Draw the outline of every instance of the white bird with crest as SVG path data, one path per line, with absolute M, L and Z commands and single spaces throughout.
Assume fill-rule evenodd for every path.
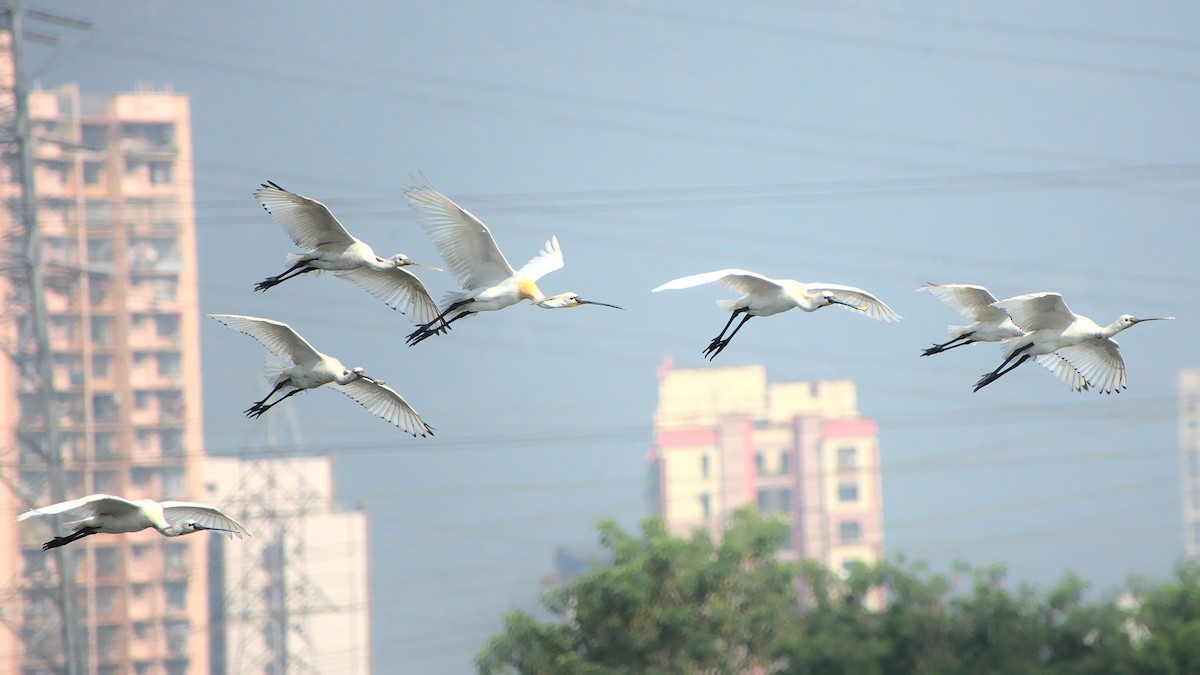
M 296 244 L 309 251 L 288 255 L 289 268 L 278 275 L 266 278 L 255 287 L 255 291 L 264 291 L 289 279 L 311 272 L 334 271 L 337 276 L 349 281 L 403 313 L 415 324 L 424 324 L 437 315 L 437 307 L 423 283 L 404 267 L 415 266 L 437 271 L 441 269 L 414 262 L 401 252 L 385 259 L 378 256 L 369 245 L 350 234 L 325 205 L 318 201 L 286 190 L 269 181 L 254 192 L 255 198 Z
M 248 417 L 258 417 L 285 399 L 302 391 L 329 386 L 348 396 L 372 413 L 414 436 L 432 435 L 432 429 L 400 394 L 380 380 L 368 377 L 360 366 L 350 370 L 337 359 L 318 351 L 286 323 L 258 317 L 221 314 L 207 315 L 234 330 L 252 337 L 277 356 L 290 360 L 293 365 L 282 370 L 275 379 L 274 388 L 263 398 L 244 411 Z M 287 387 L 292 389 L 271 403 L 266 403 L 274 394 Z
M 718 307 L 731 312 L 729 320 L 717 337 L 713 338 L 703 352 L 710 360 L 723 351 L 742 326 L 753 316 L 769 316 L 796 308 L 809 312 L 832 305 L 842 305 L 877 320 L 887 322 L 899 321 L 901 317 L 887 305 L 869 292 L 855 287 L 817 282 L 803 283 L 788 279 L 773 279 L 760 274 L 740 269 L 724 269 L 674 279 L 654 288 L 652 292 L 687 288 L 710 283 L 716 284 L 742 294 L 738 299 L 717 300 Z M 742 320 L 726 338 L 725 334 L 739 315 L 743 315 Z
M 543 250 L 517 271 L 510 265 L 498 247 L 489 229 L 483 222 L 427 183 L 421 182 L 405 188 L 406 197 L 425 232 L 429 235 L 451 273 L 464 291 L 447 293 L 443 303 L 444 307 L 439 314 L 406 337 L 410 346 L 447 329 L 451 323 L 481 311 L 496 311 L 526 300 L 539 307 L 549 309 L 594 305 L 623 309 L 614 305 L 586 300 L 572 291 L 548 297 L 543 294 L 536 284 L 541 277 L 564 266 L 562 252 L 556 236 L 547 242 Z
M 238 537 L 249 534 L 242 525 L 216 507 L 200 503 L 173 501 L 158 502 L 150 499 L 129 500 L 108 494 L 94 494 L 81 498 L 27 511 L 17 517 L 17 521 L 24 521 L 32 518 L 47 519 L 58 516 L 65 519 L 62 525 L 70 534 L 55 537 L 43 545 L 42 550 L 46 551 L 95 534 L 104 533 L 130 533 L 152 528 L 164 536 L 175 537 L 206 530 L 221 532 Z
M 1101 393 L 1117 393 L 1126 387 L 1126 368 L 1114 335 L 1141 322 L 1156 320 L 1171 320 L 1175 317 L 1159 317 L 1140 319 L 1127 313 L 1103 328 L 1087 317 L 1075 314 L 1067 307 L 1060 293 L 1041 292 L 1014 297 L 996 302 L 994 306 L 1004 311 L 1024 334 L 1003 342 L 1004 360 L 995 370 L 982 376 L 973 388 L 975 392 L 1033 358 L 1072 390 L 1077 392 L 1094 389 Z

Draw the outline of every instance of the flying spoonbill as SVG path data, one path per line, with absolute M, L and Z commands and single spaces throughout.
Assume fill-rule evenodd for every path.
M 674 279 L 654 288 L 652 292 L 688 288 L 712 282 L 743 295 L 737 299 L 717 300 L 718 307 L 731 312 L 731 317 L 717 337 L 713 338 L 702 353 L 711 360 L 724 349 L 744 324 L 753 316 L 770 316 L 795 308 L 810 312 L 831 305 L 842 305 L 861 312 L 874 319 L 886 322 L 898 321 L 901 317 L 884 303 L 867 291 L 854 287 L 816 282 L 807 284 L 788 279 L 777 280 L 749 271 L 738 269 L 726 269 Z M 739 314 L 744 315 L 741 321 L 726 338 L 725 334 Z
M 519 270 L 512 268 L 498 247 L 489 229 L 483 222 L 427 183 L 421 182 L 405 188 L 406 198 L 424 230 L 431 238 L 452 274 L 464 290 L 446 294 L 444 307 L 434 319 L 420 326 L 406 338 L 410 347 L 445 329 L 453 322 L 481 311 L 496 311 L 526 300 L 539 307 L 548 309 L 595 305 L 624 309 L 615 305 L 587 300 L 572 292 L 546 297 L 536 285 L 536 281 L 546 274 L 564 267 L 563 256 L 556 236 L 546 243 L 546 247 Z
M 377 256 L 370 246 L 350 234 L 325 205 L 318 201 L 286 190 L 269 181 L 254 192 L 255 198 L 299 247 L 310 249 L 305 253 L 293 253 L 288 256 L 289 268 L 278 275 L 266 278 L 255 286 L 255 291 L 264 291 L 287 280 L 309 272 L 334 271 L 337 276 L 350 281 L 404 314 L 416 325 L 431 321 L 437 314 L 437 307 L 423 283 L 404 267 L 415 266 L 438 271 L 442 270 L 412 261 L 402 252 L 385 259 Z
M 998 300 L 983 286 L 966 284 L 940 284 L 926 283 L 915 291 L 929 293 L 974 323 L 969 326 L 948 326 L 952 339 L 924 350 L 921 356 L 927 356 L 977 342 L 996 342 L 1023 335 L 1023 331 L 1017 327 L 1003 310 L 992 305 Z
M 1171 320 L 1175 317 L 1159 317 L 1140 319 L 1128 314 L 1123 315 L 1107 326 L 1101 327 L 1089 318 L 1074 314 L 1066 305 L 1060 293 L 1040 292 L 998 301 L 993 305 L 1005 312 L 1025 335 L 1007 340 L 1002 345 L 1004 360 L 995 370 L 982 376 L 972 390 L 977 391 L 1032 358 L 1049 370 L 1073 391 L 1083 391 L 1093 387 L 1101 393 L 1118 392 L 1126 387 L 1126 372 L 1118 343 L 1112 339 L 1114 335 L 1138 323 L 1153 320 Z
M 258 317 L 218 314 L 207 315 L 234 330 L 254 338 L 271 352 L 292 362 L 292 366 L 283 369 L 276 378 L 274 388 L 263 398 L 244 411 L 248 417 L 258 417 L 283 400 L 302 391 L 328 385 L 348 396 L 372 413 L 415 436 L 432 435 L 432 429 L 398 392 L 385 385 L 384 381 L 368 377 L 361 368 L 348 369 L 338 359 L 319 352 L 286 323 Z M 270 404 L 265 402 L 285 387 L 292 387 L 289 391 Z
M 168 537 L 176 537 L 204 530 L 220 531 L 241 538 L 242 534 L 250 535 L 241 524 L 215 507 L 206 504 L 176 501 L 159 502 L 149 499 L 130 500 L 106 494 L 94 494 L 78 499 L 59 503 L 25 512 L 17 517 L 17 521 L 60 515 L 68 519 L 62 525 L 71 532 L 66 536 L 58 536 L 43 545 L 42 550 L 46 551 L 98 533 L 129 533 L 151 528 Z

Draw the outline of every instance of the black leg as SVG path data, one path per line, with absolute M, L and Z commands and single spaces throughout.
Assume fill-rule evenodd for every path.
M 1031 349 L 1032 345 L 1026 345 L 1009 356 L 996 370 L 982 376 L 973 389 L 975 392 L 994 381 L 1000 377 L 1010 372 L 1032 357 L 1028 354 L 1021 354 L 1021 352 Z M 1007 369 L 1003 368 L 1019 354 L 1022 356 Z
M 267 278 L 257 284 L 254 291 L 264 291 L 291 278 L 316 270 L 318 268 L 308 266 L 311 261 L 302 259 L 298 261 L 291 267 L 280 274 L 272 277 Z
M 922 352 L 922 357 L 943 352 L 947 350 L 971 344 L 977 341 L 969 338 L 975 333 L 971 332 L 960 336 L 941 344 L 936 344 Z M 957 344 L 953 344 L 960 341 L 964 341 Z
M 246 411 L 246 417 L 255 418 L 259 417 L 271 408 L 291 396 L 292 396 L 304 390 L 296 388 L 289 392 L 272 403 L 271 404 L 263 405 L 260 403 L 251 408 Z
M 454 317 L 448 321 L 444 322 L 438 329 L 424 332 L 414 338 L 410 335 L 409 346 L 413 346 L 433 335 L 447 331 L 452 323 L 462 318 L 476 313 L 477 312 L 464 311 Z
M 43 545 L 42 550 L 45 551 L 62 546 L 77 540 L 97 533 L 99 528 L 89 527 L 84 527 L 65 537 L 56 537 Z
M 729 319 L 718 335 L 710 341 L 710 345 L 706 350 L 711 348 L 721 341 L 725 333 L 733 323 L 734 319 L 741 313 L 747 312 L 745 308 L 733 310 Z
M 266 402 L 272 396 L 285 386 L 290 385 L 290 377 L 280 382 L 264 397 L 260 400 L 256 402 L 244 412 L 248 415 L 253 412 L 261 408 Z
M 429 322 L 418 327 L 406 337 L 406 342 L 411 346 L 416 344 L 430 336 L 441 332 L 445 332 L 449 330 L 449 324 L 462 317 L 474 313 L 472 312 L 465 312 L 455 317 L 450 321 L 445 321 L 445 317 L 449 315 L 454 311 L 458 309 L 474 302 L 474 299 L 466 299 L 451 304 L 437 315 L 434 319 Z M 443 323 L 435 329 L 431 330 L 429 329 L 440 321 Z
M 710 361 L 717 355 L 721 353 L 741 328 L 753 316 L 747 313 L 742 320 L 732 332 L 726 338 L 719 340 L 714 340 L 704 352 L 704 356 L 708 357 Z

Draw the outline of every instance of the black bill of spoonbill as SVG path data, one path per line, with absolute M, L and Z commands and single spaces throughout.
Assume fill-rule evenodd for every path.
M 982 376 L 973 387 L 976 392 L 1032 358 L 1052 373 L 1070 389 L 1077 392 L 1093 389 L 1100 393 L 1118 393 L 1127 386 L 1126 370 L 1119 346 L 1112 336 L 1138 323 L 1155 320 L 1171 320 L 1175 317 L 1137 318 L 1126 313 L 1107 326 L 1101 326 L 1085 316 L 1073 314 L 1058 292 L 1040 292 L 1018 296 L 995 302 L 994 306 L 1004 311 L 1024 334 L 1004 341 L 1002 347 L 1003 361 L 995 370 Z
M 44 551 L 64 545 L 91 535 L 103 533 L 129 533 L 151 528 L 168 537 L 175 537 L 206 530 L 220 532 L 240 538 L 249 534 L 242 525 L 216 507 L 207 504 L 177 501 L 158 502 L 150 499 L 129 500 L 108 494 L 95 494 L 27 511 L 18 516 L 17 520 L 62 518 L 62 525 L 68 533 L 64 536 L 58 536 L 43 544 Z
M 254 197 L 275 220 L 296 245 L 308 251 L 289 254 L 287 269 L 278 275 L 266 278 L 255 287 L 255 291 L 264 291 L 289 279 L 311 272 L 333 271 L 338 277 L 348 280 L 402 313 L 416 325 L 431 322 L 438 313 L 436 304 L 422 281 L 404 267 L 415 266 L 438 271 L 442 270 L 415 262 L 400 252 L 386 259 L 378 256 L 369 245 L 351 235 L 325 205 L 318 201 L 286 190 L 269 181 L 255 191 Z
M 328 386 L 348 396 L 370 412 L 414 436 L 428 436 L 433 434 L 433 430 L 400 394 L 380 380 L 369 377 L 359 368 L 349 369 L 337 359 L 318 351 L 286 323 L 258 317 L 222 314 L 209 314 L 208 316 L 237 331 L 253 337 L 272 353 L 291 362 L 291 366 L 283 369 L 275 379 L 273 389 L 263 398 L 244 411 L 248 417 L 259 417 L 281 401 L 302 391 Z M 278 392 L 287 390 L 284 394 L 271 403 L 266 402 Z
M 940 284 L 926 283 L 915 291 L 928 292 L 972 322 L 969 326 L 952 325 L 948 327 L 952 340 L 935 345 L 922 351 L 922 357 L 978 342 L 998 342 L 1024 334 L 1003 310 L 992 305 L 998 300 L 984 286 L 967 284 Z
M 725 269 L 673 279 L 655 288 L 651 292 L 680 289 L 713 283 L 743 295 L 739 298 L 716 301 L 721 309 L 731 312 L 731 316 L 721 331 L 702 352 L 710 361 L 725 349 L 734 336 L 751 317 L 772 315 L 796 308 L 809 312 L 832 305 L 843 306 L 885 323 L 898 321 L 902 318 L 886 304 L 867 291 L 854 287 L 820 282 L 804 283 L 788 279 L 773 279 L 757 273 L 739 269 Z M 740 314 L 744 318 L 726 337 L 727 331 Z
M 546 242 L 545 248 L 518 270 L 512 268 L 497 245 L 490 230 L 483 222 L 422 179 L 405 188 L 406 199 L 424 230 L 440 253 L 446 266 L 463 290 L 446 294 L 441 310 L 434 319 L 419 327 L 405 338 L 409 345 L 414 345 L 444 330 L 453 322 L 482 311 L 496 311 L 526 300 L 541 308 L 552 309 L 594 305 L 624 309 L 610 304 L 587 300 L 572 292 L 546 297 L 535 283 L 543 276 L 564 267 L 563 255 L 556 235 Z

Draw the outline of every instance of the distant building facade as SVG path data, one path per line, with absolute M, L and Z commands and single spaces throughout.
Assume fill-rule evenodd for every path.
M 215 675 L 263 674 L 289 672 L 329 675 L 366 675 L 371 674 L 368 570 L 367 517 L 362 511 L 339 509 L 334 501 L 332 463 L 329 457 L 297 457 L 251 460 L 210 456 L 205 463 L 206 498 L 244 522 L 254 536 L 242 540 L 211 537 L 210 577 L 212 588 L 209 623 L 215 627 L 211 671 Z
M 153 91 L 87 97 L 69 84 L 53 91 L 32 91 L 29 97 L 50 351 L 53 359 L 54 407 L 68 498 L 103 492 L 133 497 L 192 500 L 201 495 L 202 426 L 196 256 L 189 104 L 186 95 Z M 102 675 L 157 673 L 174 674 L 208 672 L 207 586 L 204 572 L 205 536 L 166 539 L 151 530 L 127 536 L 96 535 L 69 546 L 79 587 L 78 603 L 88 670 Z M 0 357 L 0 438 L 5 486 L 0 487 L 0 595 L 4 596 L 0 643 L 5 673 L 53 673 L 62 656 L 52 560 L 39 546 L 53 535 L 42 523 L 13 523 L 16 514 L 49 501 L 46 461 L 42 455 L 44 414 L 37 386 L 33 323 L 27 311 L 29 291 L 21 276 L 0 276 L 0 342 L 10 358 Z M 23 231 L 13 211 L 22 191 L 11 153 L 0 166 L 0 194 L 9 206 L 0 210 L 0 232 Z M 5 33 L 0 66 L 3 87 L 11 87 L 12 65 Z M 20 237 L 0 241 L 8 260 L 21 260 Z
M 659 404 L 654 416 L 654 444 L 649 455 L 652 508 L 665 519 L 671 532 L 685 535 L 699 526 L 718 531 L 726 525 L 732 512 L 745 504 L 755 504 L 764 512 L 780 514 L 792 527 L 782 555 L 794 559 L 814 559 L 835 570 L 849 570 L 854 564 L 878 561 L 883 555 L 882 496 L 876 423 L 858 414 L 855 384 L 848 380 L 769 383 L 763 366 L 674 370 L 666 363 L 659 371 Z
M 1183 503 L 1184 539 L 1184 554 L 1189 560 L 1200 561 L 1200 368 L 1180 371 L 1179 382 L 1179 434 L 1181 454 L 1181 468 Z

